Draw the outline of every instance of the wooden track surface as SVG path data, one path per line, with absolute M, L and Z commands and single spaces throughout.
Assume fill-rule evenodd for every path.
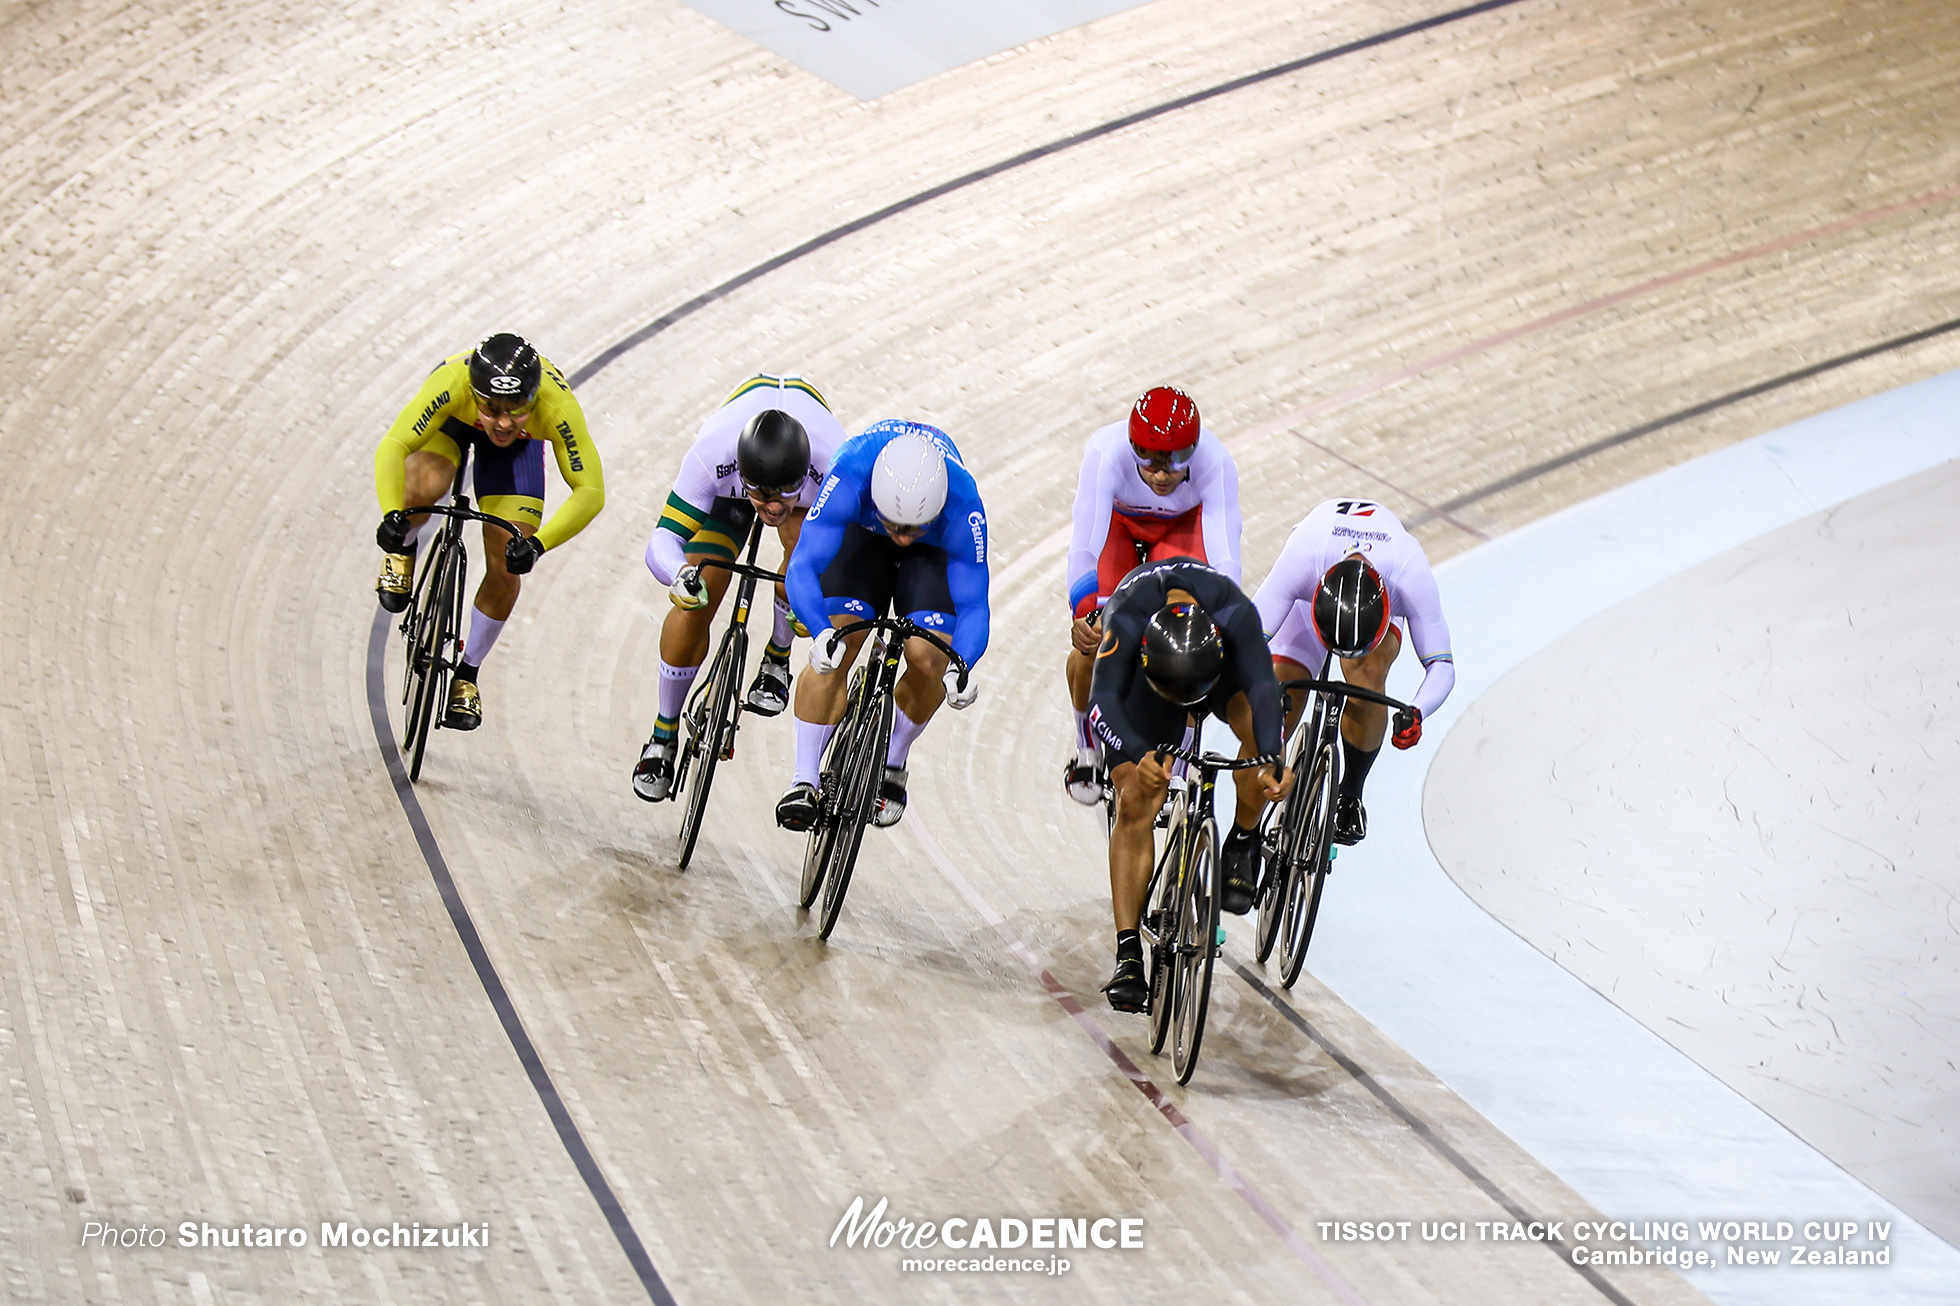
M 822 1247 L 855 1194 L 924 1214 L 1143 1214 L 1151 1242 L 1014 1291 L 1049 1300 L 1167 1300 L 1195 1280 L 1226 1299 L 1413 1301 L 1604 1301 L 1543 1247 L 1466 1246 L 1424 1254 L 1308 1237 L 1328 1217 L 1503 1218 L 1497 1204 L 1249 988 L 1222 973 L 1203 1069 L 1175 1103 L 1328 1271 L 1321 1276 L 1129 1082 L 1006 945 L 1011 931 L 1146 1071 L 1139 1024 L 1092 1008 L 1106 966 L 1107 888 L 1096 821 L 1055 792 L 1063 745 L 1059 550 L 1083 439 L 1146 383 L 1181 381 L 1239 452 L 1252 580 L 1311 502 L 1340 491 L 1379 496 L 1421 528 L 1436 559 L 1625 480 L 1822 408 L 1960 365 L 1953 333 L 1819 374 L 1480 498 L 1506 475 L 1718 397 L 1960 315 L 1960 137 L 1950 117 L 1960 38 L 1945 2 L 1563 5 L 1529 0 L 1174 112 L 925 203 L 757 279 L 613 362 L 580 391 L 608 472 L 607 512 L 535 575 L 485 677 L 486 728 L 436 737 L 418 796 L 528 1032 L 658 1270 L 679 1301 L 995 1299 L 997 1282 L 896 1274 L 895 1256 Z M 0 1258 L 9 1298 L 33 1301 L 596 1301 L 646 1297 L 487 1004 L 380 762 L 368 717 L 373 442 L 429 365 L 493 328 L 522 330 L 567 369 L 744 269 L 935 184 L 1134 111 L 1431 15 L 1413 3 L 1157 3 L 859 104 L 676 4 L 392 5 L 329 16 L 246 0 L 206 5 L 0 3 L 1 446 L 21 504 L 8 523 L 0 745 L 0 1066 Z M 693 427 L 731 383 L 759 368 L 799 368 L 826 388 L 849 426 L 896 414 L 942 423 L 968 453 L 994 520 L 996 632 L 975 710 L 934 724 L 915 756 L 914 815 L 870 846 L 831 946 L 787 903 L 800 846 L 767 820 L 788 771 L 788 730 L 764 723 L 716 785 L 716 825 L 686 876 L 670 871 L 676 812 L 635 802 L 625 777 L 651 714 L 657 593 L 637 557 Z M 1294 1005 L 1499 1188 L 1536 1213 L 1580 1216 L 1584 1204 L 1308 978 Z M 83 1223 L 388 1221 L 489 1222 L 487 1253 L 82 1251 Z M 1647 1270 L 1611 1280 L 1638 1302 L 1694 1300 L 1678 1278 Z

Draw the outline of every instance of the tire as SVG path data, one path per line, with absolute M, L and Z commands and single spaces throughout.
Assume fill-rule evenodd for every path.
M 1255 959 L 1262 964 L 1268 960 L 1279 937 L 1284 904 L 1288 891 L 1298 806 L 1289 799 L 1276 807 L 1269 807 L 1261 819 L 1258 844 L 1261 860 L 1258 895 L 1256 899 Z
M 709 669 L 710 680 L 703 690 L 704 700 L 690 705 L 695 711 L 683 713 L 688 736 L 682 751 L 690 756 L 694 777 L 685 795 L 677 868 L 686 870 L 698 839 L 716 767 L 736 728 L 737 701 L 735 697 L 745 660 L 746 638 L 739 625 L 731 624 Z M 676 783 L 681 779 L 682 758 L 676 757 Z
M 818 937 L 827 940 L 834 928 L 852 876 L 865 827 L 870 823 L 883 780 L 884 761 L 892 728 L 894 706 L 890 687 L 882 673 L 874 690 L 875 702 L 866 704 L 845 758 L 844 785 L 837 813 L 835 834 L 828 861 Z
M 1150 1032 L 1150 1049 L 1153 1055 L 1161 1052 L 1170 1032 L 1177 991 L 1177 968 L 1175 964 L 1175 932 L 1184 848 L 1185 823 L 1179 814 L 1173 818 L 1163 849 L 1159 855 L 1146 891 L 1144 925 L 1147 929 Z
M 820 794 L 818 817 L 809 832 L 802 870 L 798 906 L 807 911 L 815 901 L 824 883 L 837 828 L 836 778 L 845 773 L 844 753 L 855 733 L 858 716 L 858 687 L 862 673 L 861 669 L 854 675 L 845 715 L 827 743 L 820 769 L 820 784 L 828 784 Z M 822 777 L 832 777 L 828 782 L 822 782 Z
M 1196 1068 L 1203 1037 L 1216 950 L 1221 880 L 1215 822 L 1207 818 L 1197 829 L 1190 855 L 1181 898 L 1177 942 L 1178 977 L 1173 1016 L 1172 1055 L 1178 1084 L 1188 1084 Z
M 430 564 L 434 572 L 430 586 L 430 602 L 420 624 L 417 657 L 422 679 L 412 720 L 413 734 L 408 773 L 411 782 L 418 781 L 429 737 L 435 724 L 435 701 L 446 696 L 449 676 L 445 660 L 460 623 L 461 580 L 461 543 L 446 532 L 439 533 L 436 552 Z
M 1284 904 L 1281 936 L 1286 941 L 1281 976 L 1283 987 L 1291 988 L 1300 974 L 1313 931 L 1331 858 L 1336 744 L 1331 739 L 1323 742 L 1312 763 L 1305 793 L 1296 792 L 1304 810 Z

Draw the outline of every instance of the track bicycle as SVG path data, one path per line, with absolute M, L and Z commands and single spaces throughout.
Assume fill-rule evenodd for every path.
M 463 656 L 462 636 L 468 554 L 462 536 L 464 524 L 474 520 L 518 535 L 516 523 L 472 509 L 464 487 L 469 452 L 466 446 L 458 464 L 448 503 L 407 508 L 408 515 L 437 514 L 445 519 L 428 544 L 409 604 L 398 626 L 405 639 L 406 664 L 403 695 L 406 711 L 402 748 L 409 756 L 408 775 L 411 782 L 418 779 L 430 731 L 442 726 L 436 703 L 447 701 L 451 679 Z
M 822 895 L 818 936 L 827 940 L 834 928 L 851 880 L 865 827 L 872 820 L 880 793 L 894 717 L 894 692 L 902 650 L 908 638 L 921 638 L 946 654 L 959 672 L 959 686 L 964 688 L 971 669 L 943 638 L 903 617 L 879 617 L 837 627 L 840 638 L 870 629 L 863 660 L 853 671 L 844 715 L 828 742 L 822 762 L 817 816 L 810 830 L 801 876 L 799 905 L 806 910 Z
M 1268 766 L 1281 760 L 1276 754 L 1235 760 L 1216 753 L 1166 746 L 1155 751 L 1190 763 L 1189 772 L 1171 778 L 1165 840 L 1146 890 L 1140 936 L 1147 952 L 1151 1051 L 1157 1055 L 1170 1040 L 1177 1083 L 1187 1085 L 1196 1068 L 1206 1020 L 1214 961 L 1221 941 L 1219 923 L 1222 878 L 1219 863 L 1219 836 L 1213 807 L 1217 773 Z M 1197 738 L 1203 737 L 1201 716 Z
M 1288 745 L 1288 760 L 1301 778 L 1287 798 L 1268 807 L 1261 820 L 1259 845 L 1262 865 L 1257 892 L 1256 959 L 1263 964 L 1283 942 L 1281 970 L 1282 987 L 1292 987 L 1301 972 L 1337 847 L 1333 842 L 1334 805 L 1339 789 L 1343 761 L 1340 728 L 1347 700 L 1357 698 L 1400 711 L 1407 705 L 1382 693 L 1328 678 L 1333 660 L 1331 653 L 1323 663 L 1319 677 L 1281 682 L 1282 694 L 1305 693 L 1308 699 Z
M 748 646 L 747 624 L 758 582 L 781 583 L 785 577 L 754 564 L 764 526 L 759 517 L 751 524 L 743 562 L 706 558 L 697 567 L 720 567 L 738 575 L 735 605 L 719 647 L 696 684 L 681 714 L 686 736 L 676 755 L 672 794 L 681 797 L 692 769 L 695 773 L 693 788 L 686 791 L 677 866 L 685 870 L 697 843 L 717 763 L 732 759 L 742 711 L 755 711 L 741 697 Z

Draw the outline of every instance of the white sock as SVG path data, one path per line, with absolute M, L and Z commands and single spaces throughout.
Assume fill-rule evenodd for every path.
M 1076 746 L 1078 750 L 1095 748 L 1095 741 L 1089 730 L 1087 710 L 1072 709 L 1075 727 L 1076 739 Z
M 886 762 L 889 767 L 905 767 L 910 748 L 924 728 L 924 723 L 915 722 L 900 708 L 895 707 L 894 722 Z
M 835 728 L 835 724 L 812 723 L 795 718 L 796 763 L 792 783 L 807 783 L 814 786 L 819 785 L 823 752 Z
M 699 666 L 675 667 L 661 660 L 659 666 L 657 718 L 656 733 L 661 733 L 660 726 L 668 727 L 667 733 L 672 733 L 680 715 L 690 688 L 699 671 Z
M 791 646 L 793 637 L 792 612 L 790 607 L 779 597 L 774 600 L 774 623 L 771 643 L 775 647 L 788 650 Z
M 471 614 L 472 619 L 464 653 L 463 660 L 468 666 L 479 667 L 496 643 L 506 622 L 490 618 L 479 609 L 473 607 Z

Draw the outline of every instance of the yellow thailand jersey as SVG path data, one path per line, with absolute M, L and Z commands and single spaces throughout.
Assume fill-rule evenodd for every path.
M 382 438 L 375 453 L 375 485 L 383 512 L 405 509 L 405 467 L 408 454 L 427 449 L 455 463 L 461 460 L 459 440 L 477 435 L 478 410 L 468 374 L 469 350 L 449 357 L 431 373 Z M 562 478 L 573 493 L 536 532 L 539 543 L 548 550 L 578 534 L 599 512 L 605 503 L 601 462 L 590 437 L 581 408 L 560 370 L 541 356 L 541 381 L 536 402 L 525 422 L 525 435 L 550 444 Z M 541 496 L 532 511 L 541 516 Z

